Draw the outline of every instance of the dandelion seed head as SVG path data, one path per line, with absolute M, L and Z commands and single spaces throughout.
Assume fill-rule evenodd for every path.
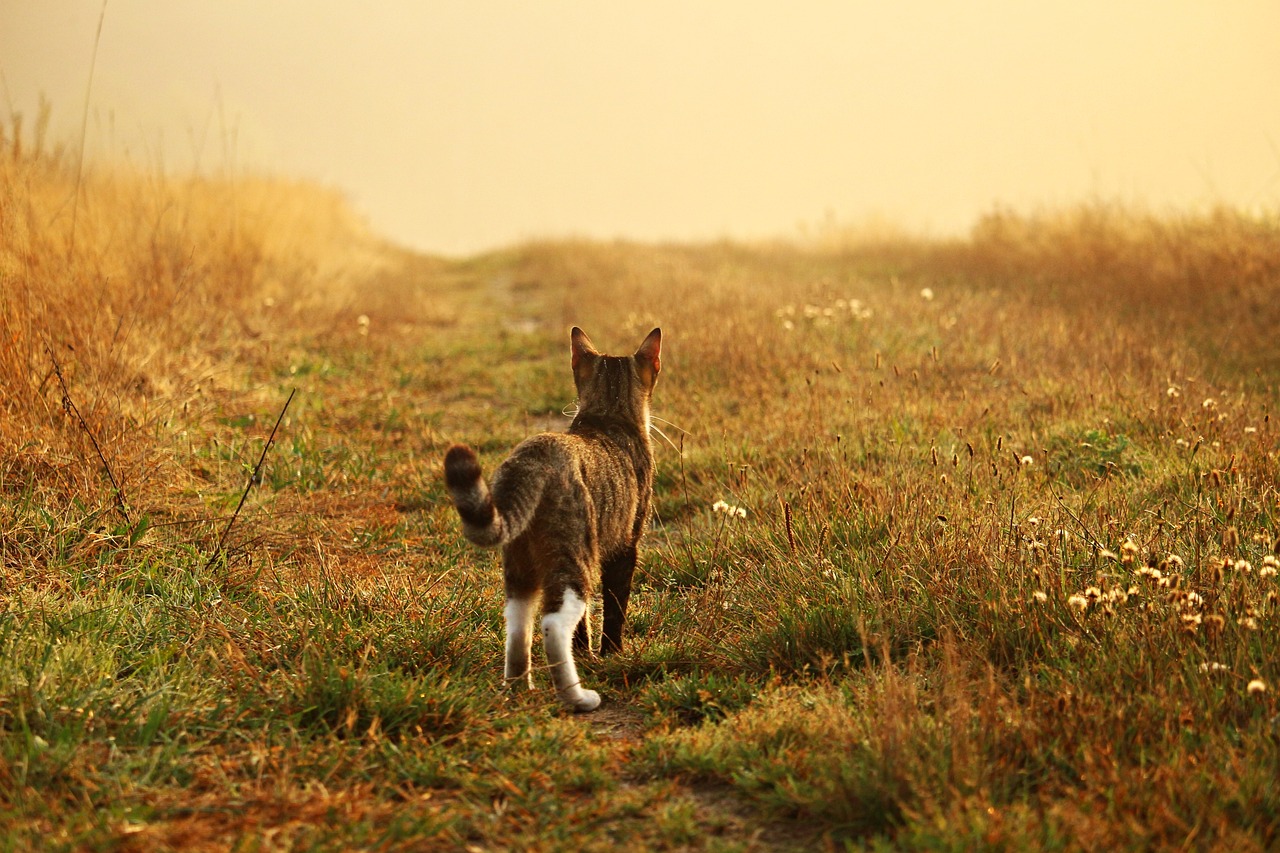
M 928 287 L 924 287 L 920 292 L 920 297 L 926 301 L 931 301 L 935 295 L 933 290 Z
M 1033 464 L 1034 460 L 1032 456 L 1028 455 L 1024 455 L 1020 457 L 1019 461 L 1022 466 L 1028 466 Z
M 716 513 L 722 513 L 732 518 L 745 518 L 747 514 L 747 510 L 743 507 L 730 504 L 722 500 L 718 500 L 712 506 L 712 511 Z
M 1247 686 L 1247 692 L 1251 695 L 1259 695 L 1267 692 L 1268 688 L 1265 682 L 1260 679 L 1252 679 Z

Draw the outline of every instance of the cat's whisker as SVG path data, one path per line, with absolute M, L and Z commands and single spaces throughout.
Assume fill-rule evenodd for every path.
M 662 417 L 650 414 L 650 419 L 659 421 L 665 424 L 669 427 L 679 431 L 685 435 L 692 435 L 689 431 Z
M 651 422 L 648 427 L 652 432 L 656 432 L 669 446 L 679 454 L 683 454 L 678 446 L 658 427 Z M 679 429 L 679 427 L 674 428 Z

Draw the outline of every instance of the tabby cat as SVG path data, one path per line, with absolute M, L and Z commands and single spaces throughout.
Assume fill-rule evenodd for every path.
M 468 540 L 482 547 L 502 546 L 506 603 L 505 677 L 532 687 L 530 656 L 534 612 L 541 595 L 543 640 L 552 678 L 561 701 L 576 711 L 588 713 L 600 705 L 599 694 L 580 685 L 573 654 L 589 650 L 588 608 L 598 571 L 603 591 L 602 653 L 619 651 L 638 545 L 649 515 L 653 476 L 653 456 L 649 436 L 649 403 L 660 369 L 661 329 L 653 329 L 633 356 L 609 356 L 600 354 L 583 331 L 575 326 L 571 333 L 571 361 L 579 408 L 567 433 L 542 433 L 520 443 L 485 484 L 475 453 L 465 445 L 453 445 L 444 460 L 445 480 Z

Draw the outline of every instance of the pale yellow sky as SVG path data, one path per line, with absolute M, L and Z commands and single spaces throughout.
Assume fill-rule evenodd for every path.
M 760 2 L 337 2 L 333 0 L 114 0 L 108 3 L 91 91 L 88 149 L 174 170 L 247 168 L 315 178 L 346 190 L 377 231 L 414 248 L 458 255 L 539 236 L 627 237 L 644 240 L 790 235 L 803 223 L 882 216 L 929 235 L 959 234 L 997 203 L 1026 211 L 1098 198 L 1180 210 L 1215 204 L 1280 209 L 1280 4 L 1274 0 L 1129 2 Z M 9 106 L 33 115 L 41 91 L 53 101 L 57 135 L 77 139 L 101 0 L 0 0 L 0 73 Z

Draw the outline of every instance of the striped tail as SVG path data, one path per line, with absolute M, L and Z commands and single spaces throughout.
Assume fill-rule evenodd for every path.
M 535 510 L 542 491 L 542 477 L 536 477 L 525 480 L 523 489 L 505 489 L 498 485 L 499 499 L 496 503 L 482 475 L 482 471 L 475 453 L 467 446 L 458 444 L 450 447 L 445 456 L 444 469 L 446 485 L 461 519 L 464 536 L 473 543 L 482 547 L 494 547 L 507 543 L 524 531 Z

